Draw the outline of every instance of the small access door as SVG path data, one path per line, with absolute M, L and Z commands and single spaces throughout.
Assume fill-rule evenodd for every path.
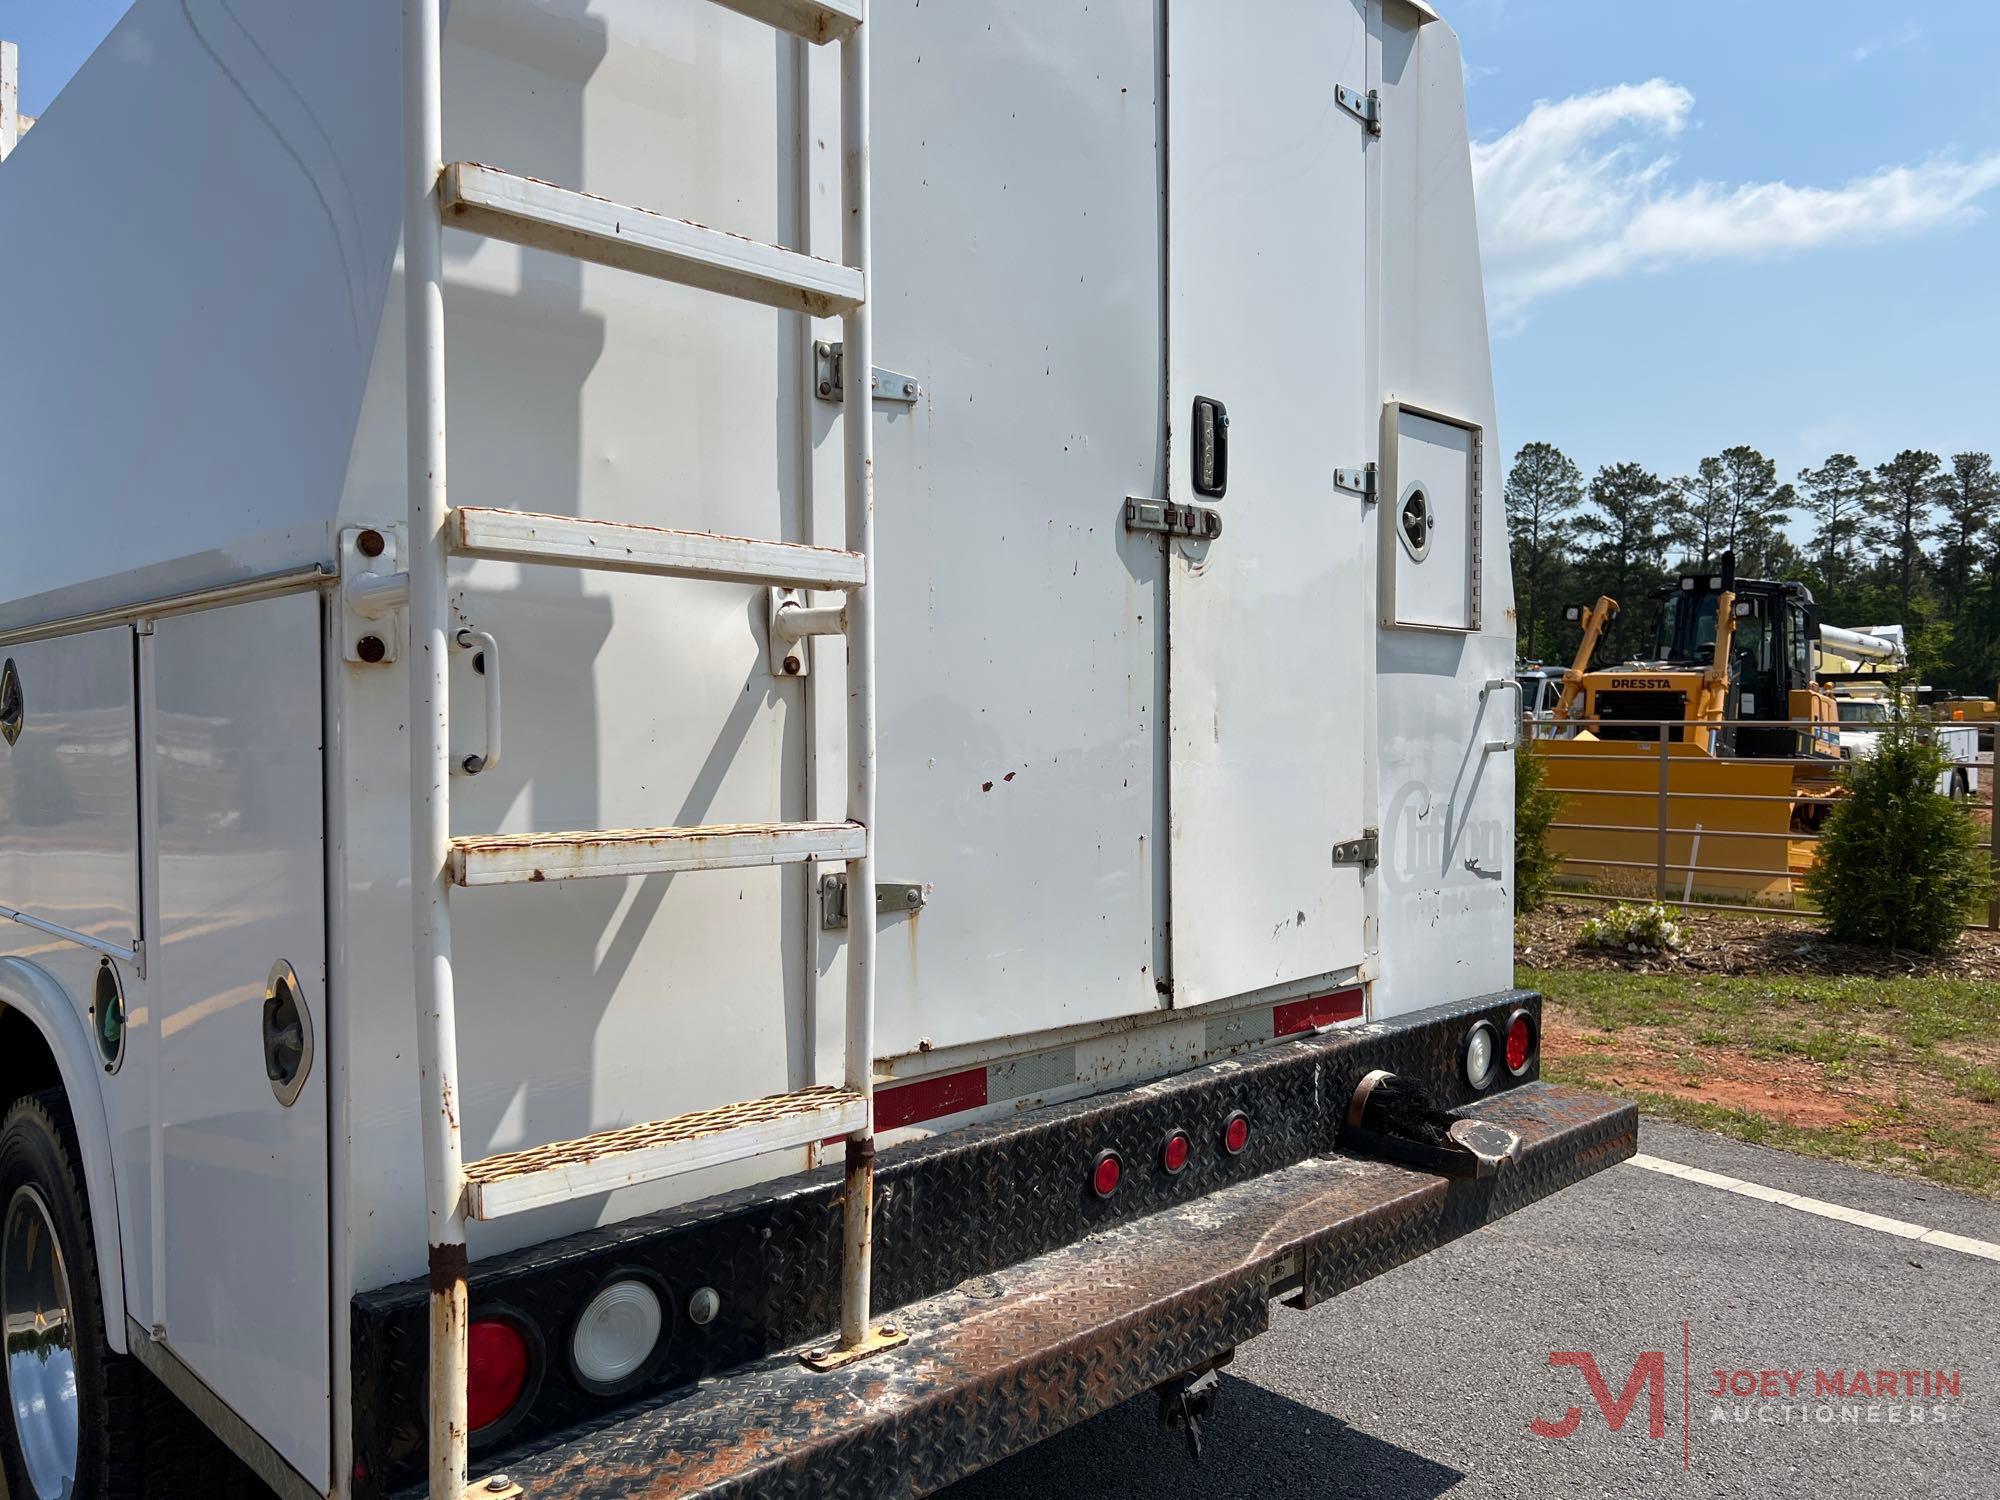
M 1336 86 L 1366 86 L 1365 6 L 1357 0 L 1273 0 L 1250 9 L 1203 0 L 1168 0 L 1168 423 L 1172 500 L 1215 507 L 1223 521 L 1216 540 L 1169 542 L 1169 677 L 1172 965 L 1175 1004 L 1200 1004 L 1359 965 L 1365 944 L 1361 871 L 1334 863 L 1334 846 L 1364 831 L 1365 689 L 1374 663 L 1373 580 L 1363 547 L 1368 520 L 1361 497 L 1334 487 L 1335 468 L 1360 464 L 1372 448 L 1364 390 L 1364 122 L 1336 101 Z M 1211 463 L 1195 422 L 1217 424 L 1227 462 Z

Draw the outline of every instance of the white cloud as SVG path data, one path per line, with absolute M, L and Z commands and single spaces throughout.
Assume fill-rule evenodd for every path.
M 1939 157 L 1875 172 L 1832 188 L 1798 187 L 1780 181 L 1730 185 L 1704 181 L 1675 183 L 1670 143 L 1687 129 L 1695 100 L 1689 91 L 1662 78 L 1535 104 L 1522 122 L 1495 140 L 1473 144 L 1472 157 L 1489 302 L 1499 328 L 1518 327 L 1533 301 L 1583 284 L 1692 262 L 1766 257 L 1832 243 L 1906 235 L 1976 216 L 1976 199 L 2000 183 L 2000 151 L 1966 162 Z

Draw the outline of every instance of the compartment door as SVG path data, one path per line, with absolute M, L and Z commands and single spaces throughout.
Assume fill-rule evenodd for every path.
M 1367 683 L 1374 666 L 1373 572 L 1363 543 L 1370 521 L 1359 496 L 1334 487 L 1334 469 L 1360 465 L 1374 448 L 1365 381 L 1364 124 L 1335 101 L 1336 85 L 1366 86 L 1365 8 L 1354 0 L 1271 0 L 1249 12 L 1209 0 L 1168 0 L 1168 409 L 1170 492 L 1176 502 L 1213 505 L 1224 518 L 1219 539 L 1168 543 L 1172 973 L 1176 1005 L 1198 1004 L 1339 971 L 1362 962 L 1364 910 L 1360 871 L 1333 863 L 1333 846 L 1363 832 Z M 1197 484 L 1193 423 L 1197 398 L 1218 402 L 1227 418 L 1226 489 L 1216 498 L 1213 472 Z
M 195 1374 L 317 1488 L 330 1484 L 330 1362 L 326 985 L 319 600 L 295 595 L 161 620 L 151 643 L 153 721 L 146 735 L 156 774 L 160 933 L 150 980 L 160 1014 L 160 1113 L 165 1276 L 165 1342 Z

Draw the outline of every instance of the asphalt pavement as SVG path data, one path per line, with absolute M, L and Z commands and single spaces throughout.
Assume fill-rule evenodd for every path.
M 1309 1312 L 1274 1309 L 1272 1328 L 1229 1366 L 1199 1464 L 1176 1435 L 1158 1431 L 1152 1397 L 1132 1401 L 950 1489 L 950 1500 L 1145 1497 L 1149 1500 L 1359 1500 L 1509 1497 L 1752 1496 L 1767 1500 L 1859 1494 L 1993 1500 L 2000 1487 L 2000 1263 L 1624 1164 Z M 1982 1241 L 2000 1242 L 2000 1205 L 1647 1120 L 1639 1148 L 1647 1155 Z M 1646 1365 L 1621 1431 L 1612 1432 L 1579 1364 L 1550 1365 L 1550 1354 L 1592 1354 L 1613 1411 L 1636 1367 Z M 1717 1370 L 1759 1394 L 1713 1397 Z M 1664 1385 L 1659 1437 L 1652 1434 L 1651 1368 Z M 1814 1396 L 1820 1372 L 1840 1372 L 1844 1395 Z M 1580 1413 L 1569 1436 L 1538 1436 L 1536 1419 L 1560 1429 L 1570 1408 Z M 1867 1395 L 1851 1395 L 1854 1371 L 1866 1371 Z M 1936 1372 L 1956 1372 L 1958 1395 L 1939 1383 Z M 1880 1369 L 1897 1393 L 1877 1398 Z

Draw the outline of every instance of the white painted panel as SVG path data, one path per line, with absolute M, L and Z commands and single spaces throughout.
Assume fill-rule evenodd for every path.
M 160 1018 L 167 1343 L 207 1385 L 305 1475 L 323 1485 L 329 1473 L 329 1388 L 326 1037 L 318 598 L 296 595 L 158 622 L 154 648 L 158 722 L 147 747 L 157 764 L 160 933 L 152 954 L 152 991 Z M 266 978 L 279 958 L 293 965 L 312 1019 L 318 1059 L 295 1105 L 281 1106 L 267 1079 L 261 1045 Z
M 0 177 L 9 369 L 31 364 L 33 379 L 10 378 L 0 409 L 10 536 L 0 555 L 0 620 L 57 612 L 21 598 L 141 568 L 165 591 L 321 557 L 325 522 L 336 503 L 401 216 L 399 6 L 392 4 L 245 5 L 226 0 L 137 0 L 48 109 Z M 146 585 L 123 579 L 92 594 L 118 603 L 147 596 Z
M 1392 464 L 1383 457 L 1382 554 L 1391 569 L 1383 578 L 1385 623 L 1455 630 L 1473 629 L 1478 623 L 1475 590 L 1479 516 L 1474 504 L 1476 434 L 1467 428 L 1405 410 L 1393 409 L 1394 431 L 1383 436 L 1396 447 Z
M 1516 706 L 1512 692 L 1483 693 L 1485 680 L 1512 674 L 1515 641 L 1491 379 L 1458 45 L 1447 25 L 1426 25 L 1390 6 L 1368 82 L 1382 93 L 1387 126 L 1376 146 L 1380 278 L 1372 322 L 1380 332 L 1380 397 L 1459 417 L 1483 427 L 1481 628 L 1469 634 L 1381 627 L 1376 646 L 1379 740 L 1381 974 L 1371 996 L 1376 1016 L 1393 1015 L 1499 989 L 1512 982 L 1511 856 L 1513 758 L 1479 753 L 1485 740 L 1507 738 Z
M 0 649 L 0 660 L 13 660 L 23 692 L 23 732 L 11 748 L 0 738 L 0 903 L 125 949 L 138 937 L 138 791 L 134 736 L 134 655 L 131 629 L 118 627 Z M 149 1070 L 153 1037 L 147 991 L 130 960 L 119 960 L 127 1010 L 126 1056 L 117 1074 L 99 1074 L 114 1158 L 116 1209 L 94 1204 L 99 1213 L 115 1213 L 125 1261 L 128 1310 L 143 1321 L 150 1315 L 148 1222 L 152 1105 Z M 104 955 L 73 942 L 14 922 L 0 921 L 0 955 L 23 959 L 46 971 L 67 993 L 87 1031 L 93 989 Z
M 1337 970 L 1363 958 L 1364 904 L 1359 871 L 1331 866 L 1331 847 L 1364 827 L 1365 678 L 1373 585 L 1360 498 L 1332 487 L 1333 469 L 1358 464 L 1372 445 L 1373 404 L 1363 392 L 1364 220 L 1363 125 L 1334 103 L 1334 86 L 1364 76 L 1364 8 L 1353 0 L 1293 0 L 1261 7 L 1255 23 L 1211 0 L 1169 3 L 1170 445 L 1173 498 L 1218 505 L 1225 529 L 1215 543 L 1175 542 L 1169 580 L 1173 979 L 1176 1004 L 1202 1003 Z M 1192 492 L 1186 426 L 1196 395 L 1223 401 L 1230 417 L 1228 495 L 1212 503 Z
M 130 628 L 116 627 L 77 636 L 34 642 L 0 650 L 0 657 L 12 662 L 20 684 L 23 715 L 20 736 L 12 746 L 0 743 L 0 904 L 120 946 L 129 946 L 138 933 L 133 648 Z
M 1042 0 L 973 4 L 873 3 L 875 360 L 922 383 L 916 407 L 875 406 L 880 787 L 877 878 L 934 885 L 922 914 L 881 919 L 877 1048 L 885 1056 L 1157 1009 L 1160 842 L 1160 541 L 1122 530 L 1123 498 L 1160 492 L 1161 277 L 1156 10 L 1150 0 L 1051 8 Z M 820 966 L 834 978 L 820 1007 L 838 1029 L 840 947 L 823 942 Z M 816 470 L 819 516 L 839 515 L 838 463 Z M 813 403 L 820 451 L 838 459 L 840 429 L 832 408 Z M 840 720 L 839 677 L 815 678 L 817 692 Z M 836 181 L 831 159 L 815 175 L 818 198 Z M 837 641 L 815 658 L 839 664 Z

